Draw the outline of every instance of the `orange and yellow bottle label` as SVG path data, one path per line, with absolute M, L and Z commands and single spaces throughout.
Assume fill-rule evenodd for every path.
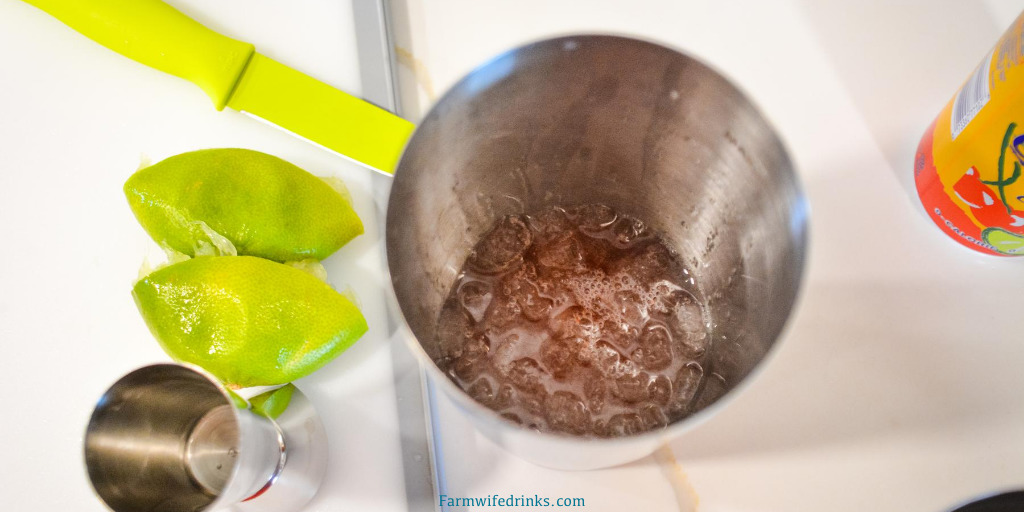
M 1024 32 L 1024 13 L 1003 35 L 997 44 L 926 131 L 917 150 L 914 174 L 918 193 L 927 212 L 940 228 L 963 245 L 985 253 L 999 255 L 1024 255 L 1024 111 Z

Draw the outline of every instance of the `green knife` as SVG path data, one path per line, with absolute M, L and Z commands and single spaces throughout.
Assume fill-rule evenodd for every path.
M 262 119 L 298 136 L 388 175 L 393 173 L 401 152 L 413 129 L 413 124 L 388 112 L 275 61 L 255 51 L 254 45 L 223 36 L 207 28 L 160 0 L 25 0 L 89 38 L 133 60 L 193 82 L 209 96 L 219 111 L 226 106 Z

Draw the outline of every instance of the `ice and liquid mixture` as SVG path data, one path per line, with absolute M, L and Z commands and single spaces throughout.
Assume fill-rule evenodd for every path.
M 442 309 L 438 322 L 439 367 L 473 398 L 512 420 L 542 431 L 557 431 L 581 436 L 618 437 L 662 427 L 691 413 L 695 398 L 703 383 L 711 338 L 696 283 L 678 257 L 640 221 L 599 204 L 567 208 L 552 208 L 532 214 L 503 217 L 480 239 L 469 256 Z

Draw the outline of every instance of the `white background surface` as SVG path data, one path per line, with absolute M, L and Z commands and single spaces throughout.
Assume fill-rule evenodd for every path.
M 272 153 L 319 175 L 340 176 L 348 185 L 367 231 L 325 262 L 332 284 L 340 289 L 352 286 L 370 325 L 370 332 L 348 351 L 320 371 L 298 383 L 318 408 L 330 437 L 329 465 L 323 488 L 307 510 L 321 512 L 349 510 L 406 511 L 386 329 L 380 252 L 370 172 L 235 112 L 216 112 L 205 95 L 191 84 L 136 64 L 82 37 L 50 17 L 20 1 L 2 1 L 0 5 L 0 241 L 0 337 L 3 349 L 0 366 L 6 387 L 0 433 L 5 441 L 5 464 L 0 465 L 0 500 L 6 510 L 104 510 L 87 484 L 82 458 L 82 435 L 94 402 L 112 382 L 137 366 L 168 359 L 147 330 L 129 294 L 139 268 L 152 243 L 133 217 L 120 188 L 145 155 L 154 162 L 180 152 L 209 147 L 245 147 Z M 254 43 L 261 52 L 357 95 L 360 85 L 350 2 L 331 0 L 278 1 L 266 0 L 173 0 L 172 4 L 219 32 Z
M 439 93 L 480 61 L 527 40 L 575 31 L 607 31 L 643 36 L 698 55 L 738 82 L 770 118 L 788 143 L 812 205 L 812 241 L 807 283 L 791 328 L 765 372 L 730 408 L 671 447 L 705 511 L 942 511 L 971 495 L 1024 484 L 1024 350 L 1019 294 L 1024 262 L 979 256 L 950 241 L 924 217 L 910 187 L 913 152 L 922 131 L 1021 8 L 1020 1 L 839 2 L 833 1 L 724 2 L 416 0 L 406 6 L 412 18 L 404 35 L 407 65 L 418 63 L 422 87 Z M 370 176 L 364 170 L 237 114 L 216 112 L 196 87 L 135 64 L 88 41 L 27 5 L 13 0 L 0 3 L 0 341 L 4 350 L 0 363 L 7 387 L 0 430 L 8 449 L 0 473 L 0 500 L 10 510 L 102 510 L 84 480 L 80 438 L 95 398 L 121 374 L 141 364 L 166 360 L 137 314 L 128 291 L 150 244 L 122 198 L 121 186 L 144 154 L 153 160 L 201 147 L 240 146 L 271 152 L 318 174 L 340 176 L 349 184 L 368 232 L 327 261 L 333 285 L 356 290 L 372 331 L 351 350 L 300 385 L 318 406 L 331 436 L 331 463 L 326 484 L 309 511 L 405 510 L 388 347 L 378 327 L 385 323 L 380 288 L 386 285 L 380 268 Z M 564 473 L 536 468 L 493 447 L 442 401 L 441 417 L 446 486 L 452 496 L 511 494 L 585 497 L 588 510 L 680 510 L 666 471 L 652 459 L 597 473 Z M 266 54 L 355 94 L 360 92 L 349 3 L 331 0 L 173 0 L 172 4 L 223 33 L 253 42 Z M 423 109 L 431 99 L 421 91 Z
M 409 47 L 419 65 L 419 104 L 430 104 L 429 90 L 442 91 L 487 57 L 533 39 L 577 32 L 610 32 L 652 39 L 701 57 L 741 85 L 770 118 L 788 144 L 812 206 L 810 261 L 801 304 L 781 345 L 761 377 L 724 412 L 671 446 L 704 511 L 945 511 L 969 497 L 999 489 L 1024 487 L 1024 329 L 1017 297 L 1024 278 L 1023 262 L 978 255 L 950 241 L 924 215 L 911 185 L 913 154 L 924 129 L 1023 7 L 1024 2 L 884 1 L 663 2 L 423 0 L 410 2 Z M 482 496 L 494 493 L 584 497 L 592 510 L 686 510 L 692 503 L 685 495 L 677 504 L 660 467 L 652 457 L 623 468 L 580 474 L 567 474 L 533 467 L 502 452 L 468 426 L 452 406 L 441 404 L 449 495 Z

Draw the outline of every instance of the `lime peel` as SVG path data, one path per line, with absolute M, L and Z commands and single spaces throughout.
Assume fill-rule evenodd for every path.
M 141 225 L 157 243 L 194 256 L 199 248 L 206 248 L 198 241 L 212 237 L 201 226 L 206 226 L 232 243 L 237 254 L 257 256 L 280 262 L 311 258 L 322 260 L 363 232 L 364 227 L 351 205 L 351 197 L 337 191 L 335 186 L 282 159 L 257 151 L 233 148 L 194 151 L 177 155 L 137 171 L 125 182 L 124 191 L 133 212 Z
M 353 202 L 351 193 L 344 181 L 337 177 L 333 176 L 321 176 L 320 179 L 326 183 L 340 195 L 344 199 L 347 204 L 351 206 Z
M 313 276 L 296 268 L 256 257 L 241 256 L 195 258 L 163 267 L 136 283 L 133 294 L 141 314 L 163 349 L 175 360 L 196 364 L 220 379 L 230 389 L 292 382 L 317 370 L 357 341 L 368 329 L 365 319 L 353 302 Z
M 272 419 L 278 418 L 285 410 L 289 404 L 296 388 L 290 383 L 278 388 L 255 396 L 250 399 L 250 403 L 254 411 Z
M 244 410 L 249 408 L 250 404 L 242 397 L 230 389 L 226 389 L 228 395 L 233 405 L 240 409 Z

